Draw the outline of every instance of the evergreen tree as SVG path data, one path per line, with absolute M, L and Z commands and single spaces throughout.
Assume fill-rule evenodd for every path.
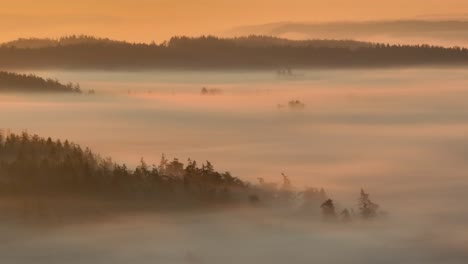
M 362 189 L 361 188 L 360 196 L 358 202 L 358 206 L 361 217 L 365 219 L 373 218 L 377 215 L 377 211 L 379 207 L 377 204 L 373 203 L 370 199 L 370 195 L 367 193 Z

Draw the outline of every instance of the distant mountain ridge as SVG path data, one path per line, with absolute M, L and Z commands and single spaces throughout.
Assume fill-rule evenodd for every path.
M 306 39 L 316 38 L 335 39 L 350 39 L 374 42 L 387 42 L 390 40 L 406 44 L 420 44 L 424 43 L 431 44 L 449 46 L 468 46 L 468 19 L 458 20 L 410 19 L 412 20 L 365 21 L 357 22 L 318 22 L 314 23 L 304 22 L 284 22 L 259 25 L 250 25 L 234 28 L 225 33 L 229 36 L 234 36 L 250 34 L 269 35 L 279 37 Z

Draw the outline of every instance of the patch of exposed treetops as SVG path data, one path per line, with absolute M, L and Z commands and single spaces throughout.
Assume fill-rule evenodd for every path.
M 324 219 L 350 221 L 353 217 L 372 218 L 378 215 L 378 205 L 372 202 L 366 192 L 361 191 L 356 209 L 343 208 L 336 204 L 323 189 L 311 188 L 301 191 L 296 191 L 288 176 L 284 175 L 282 184 L 269 183 L 260 177 L 257 185 L 243 181 L 227 172 L 217 172 L 209 161 L 201 165 L 189 159 L 186 166 L 177 159 L 170 161 L 163 156 L 158 165 L 149 165 L 142 159 L 141 164 L 134 169 L 130 169 L 125 165 L 118 164 L 107 158 L 102 158 L 87 148 L 83 150 L 79 145 L 66 141 L 47 139 L 25 133 L 20 134 L 0 133 L 0 195 L 17 196 L 59 197 L 63 195 L 88 198 L 92 197 L 120 201 L 125 201 L 137 204 L 142 202 L 151 203 L 156 206 L 170 204 L 190 208 L 214 205 L 247 205 L 257 207 L 293 208 L 300 204 L 300 211 L 309 214 L 321 213 Z
M 206 36 L 196 38 L 182 37 L 174 37 L 160 44 L 131 43 L 97 38 L 86 36 L 73 36 L 56 40 L 24 39 L 0 45 L 0 67 L 21 68 L 78 68 L 101 69 L 124 68 L 161 69 L 235 69 L 243 68 L 252 69 L 275 69 L 287 67 L 299 68 L 326 67 L 378 67 L 401 66 L 436 65 L 468 65 L 468 49 L 458 47 L 448 48 L 426 45 L 399 45 L 377 44 L 345 40 L 319 40 L 297 41 L 264 36 L 254 36 L 238 38 L 221 38 Z
M 81 89 L 79 84 L 75 84 L 71 83 L 64 84 L 55 79 L 45 79 L 35 75 L 31 74 L 20 74 L 2 71 L 0 71 L 0 91 L 15 92 L 63 92 L 82 93 Z

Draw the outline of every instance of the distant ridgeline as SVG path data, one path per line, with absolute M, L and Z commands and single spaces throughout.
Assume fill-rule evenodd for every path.
M 408 66 L 429 65 L 468 65 L 468 50 L 464 48 L 447 48 L 425 45 L 395 45 L 377 44 L 347 40 L 309 40 L 299 41 L 263 36 L 254 36 L 235 38 L 218 38 L 209 36 L 196 38 L 180 37 L 175 37 L 161 44 L 132 43 L 102 39 L 86 36 L 73 36 L 57 40 L 45 39 L 22 39 L 0 45 L 0 67 L 23 68 L 67 68 L 90 69 L 112 69 L 116 68 L 131 69 L 247 69 L 278 69 L 286 67 L 301 68 L 327 67 L 331 68 Z
M 0 46 L 4 47 L 26 49 L 35 49 L 51 47 L 66 46 L 72 45 L 91 44 L 101 44 L 124 43 L 108 39 L 101 38 L 97 38 L 90 36 L 80 35 L 82 36 L 71 36 L 63 37 L 58 39 L 42 38 L 30 38 L 28 39 L 22 38 L 12 41 L 4 43 Z
M 0 133 L 0 197 L 22 196 L 55 197 L 62 195 L 86 198 L 84 199 L 96 198 L 129 202 L 134 204 L 149 203 L 155 206 L 183 206 L 191 208 L 202 205 L 225 204 L 244 204 L 262 207 L 297 207 L 298 201 L 301 201 L 301 211 L 308 213 L 321 212 L 326 219 L 341 219 L 347 221 L 354 215 L 354 210 L 336 206 L 323 189 L 309 188 L 303 191 L 296 191 L 288 177 L 283 174 L 283 182 L 279 185 L 267 182 L 260 177 L 258 184 L 251 184 L 243 181 L 227 172 L 222 173 L 215 170 L 212 164 L 208 161 L 200 166 L 194 161 L 188 160 L 186 166 L 177 159 L 170 161 L 163 156 L 159 164 L 150 166 L 142 159 L 141 164 L 134 169 L 112 162 L 109 158 L 105 159 L 71 142 L 43 138 L 25 133 L 20 135 Z M 378 205 L 369 200 L 369 195 L 361 190 L 358 207 L 355 215 L 364 218 L 372 218 L 378 215 Z
M 63 84 L 56 80 L 50 79 L 46 79 L 30 74 L 20 74 L 0 71 L 0 92 L 54 92 L 67 92 L 80 93 L 82 92 L 80 88 L 79 84 L 71 84 L 73 83 Z

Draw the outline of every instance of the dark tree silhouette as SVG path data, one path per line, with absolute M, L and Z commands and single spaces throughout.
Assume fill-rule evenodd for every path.
M 89 149 L 83 150 L 80 146 L 69 142 L 42 138 L 24 133 L 20 135 L 0 133 L 0 193 L 21 194 L 35 193 L 43 195 L 58 194 L 96 195 L 107 197 L 119 197 L 131 199 L 147 199 L 168 197 L 193 202 L 203 202 L 212 203 L 245 200 L 248 185 L 228 172 L 222 173 L 215 171 L 213 165 L 208 161 L 200 167 L 195 162 L 191 162 L 186 166 L 176 159 L 169 163 L 163 155 L 161 165 L 151 167 L 142 159 L 139 165 L 133 170 L 92 153 Z
M 130 43 L 90 37 L 72 37 L 57 40 L 57 44 L 51 44 L 40 45 L 36 48 L 19 48 L 27 46 L 23 41 L 21 45 L 12 43 L 0 46 L 0 67 L 5 68 L 59 68 L 106 69 L 118 68 L 137 69 L 263 69 L 275 70 L 281 69 L 282 75 L 292 75 L 292 69 L 297 68 L 376 67 L 433 65 L 468 65 L 468 49 L 456 47 L 452 48 L 424 45 L 396 45 L 364 43 L 349 41 L 318 40 L 306 41 L 296 41 L 260 36 L 254 36 L 242 38 L 224 39 L 211 36 L 205 36 L 197 38 L 181 37 L 175 37 L 166 42 L 159 45 L 154 44 Z
M 369 197 L 370 195 L 367 193 L 362 189 L 361 188 L 360 196 L 358 202 L 358 206 L 360 214 L 362 218 L 367 219 L 373 218 L 377 215 L 377 211 L 379 207 L 379 206 L 371 201 Z
M 320 206 L 322 210 L 322 213 L 325 219 L 335 219 L 336 217 L 335 207 L 334 203 L 332 199 L 328 199 Z
M 159 165 L 149 165 L 143 158 L 133 170 L 123 164 L 114 163 L 110 158 L 103 158 L 86 148 L 84 149 L 72 142 L 42 138 L 25 132 L 21 134 L 4 133 L 0 131 L 0 196 L 43 197 L 56 200 L 63 196 L 71 196 L 83 199 L 98 199 L 129 203 L 133 206 L 142 204 L 149 205 L 142 208 L 165 208 L 173 206 L 180 206 L 188 208 L 197 208 L 203 206 L 231 205 L 242 203 L 249 203 L 264 207 L 285 208 L 292 208 L 302 195 L 304 202 L 304 211 L 311 211 L 312 206 L 319 211 L 319 205 L 325 219 L 337 219 L 334 201 L 327 197 L 325 190 L 311 188 L 301 193 L 295 191 L 288 176 L 282 173 L 282 186 L 267 182 L 260 177 L 258 186 L 243 181 L 227 172 L 217 172 L 212 163 L 208 161 L 200 165 L 189 159 L 186 165 L 176 159 L 170 161 L 163 155 Z M 370 201 L 368 194 L 361 190 L 359 205 L 360 215 L 366 219 L 376 216 L 378 206 Z M 341 214 L 341 219 L 346 223 L 351 217 L 346 208 Z
M 68 92 L 81 93 L 81 88 L 79 84 L 75 84 L 71 83 L 63 84 L 57 80 L 49 79 L 44 79 L 35 75 L 29 74 L 30 75 L 0 71 L 0 91 L 17 92 Z

